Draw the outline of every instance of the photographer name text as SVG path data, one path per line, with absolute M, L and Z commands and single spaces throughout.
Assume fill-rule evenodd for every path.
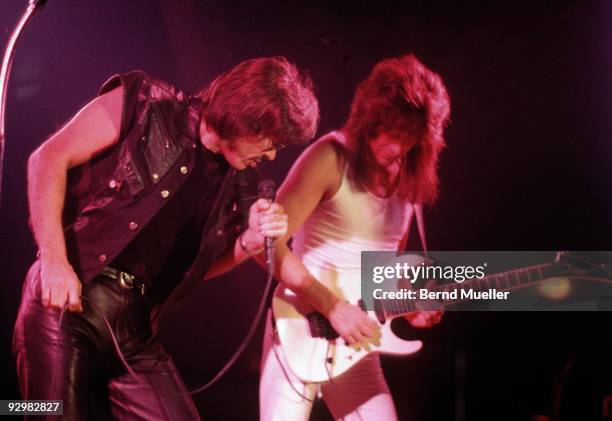
M 448 301 L 471 300 L 506 300 L 511 292 L 507 291 L 499 291 L 495 289 L 490 289 L 482 291 L 469 288 L 463 289 L 456 289 L 449 291 L 433 291 L 423 288 L 416 290 L 402 289 L 394 291 L 388 291 L 378 288 L 373 290 L 373 299 L 385 300 L 389 299 L 396 300 L 427 300 Z

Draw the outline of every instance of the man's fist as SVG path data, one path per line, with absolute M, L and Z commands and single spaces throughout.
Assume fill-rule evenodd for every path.
M 41 260 L 40 280 L 41 284 L 41 299 L 44 306 L 60 310 L 63 310 L 65 305 L 68 311 L 83 312 L 80 296 L 82 285 L 75 273 L 71 265 L 67 262 L 59 260 Z
M 288 218 L 284 211 L 282 206 L 278 204 L 265 199 L 259 199 L 251 206 L 249 214 L 249 226 L 242 236 L 243 243 L 247 249 L 253 253 L 257 253 L 263 250 L 266 237 L 273 238 L 283 237 L 287 233 L 288 223 Z

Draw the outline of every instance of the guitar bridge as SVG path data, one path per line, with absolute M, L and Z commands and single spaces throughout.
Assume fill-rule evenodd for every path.
M 317 312 L 311 312 L 306 315 L 308 322 L 311 336 L 314 338 L 323 338 L 327 340 L 332 340 L 337 339 L 339 335 L 332 326 L 328 319 L 324 317 L 321 313 Z

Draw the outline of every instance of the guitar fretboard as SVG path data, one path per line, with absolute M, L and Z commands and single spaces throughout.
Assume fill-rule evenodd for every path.
M 503 291 L 530 285 L 536 282 L 559 275 L 565 272 L 566 265 L 546 263 L 516 270 L 509 271 L 487 276 L 477 279 L 473 279 L 460 283 L 454 281 L 431 289 L 433 291 L 450 292 L 454 290 L 470 289 L 476 292 L 481 291 L 487 291 L 491 289 Z M 375 303 L 375 307 L 380 306 L 386 317 L 393 317 L 422 309 L 417 307 L 418 300 L 406 299 L 382 299 Z M 445 299 L 439 300 L 439 304 L 446 305 L 456 304 L 466 300 L 461 298 L 456 299 Z M 461 297 L 461 293 L 457 295 Z

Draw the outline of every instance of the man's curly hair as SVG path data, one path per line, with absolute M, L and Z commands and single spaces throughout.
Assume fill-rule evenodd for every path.
M 400 139 L 410 132 L 418 137 L 418 142 L 404 157 L 399 189 L 400 197 L 405 198 L 413 203 L 433 203 L 437 197 L 439 180 L 437 175 L 438 155 L 445 145 L 444 130 L 448 123 L 450 112 L 450 99 L 441 77 L 427 68 L 414 55 L 410 54 L 397 58 L 387 59 L 377 63 L 367 78 L 359 84 L 351 106 L 349 118 L 343 130 L 348 139 L 349 161 L 349 177 L 357 188 L 364 190 L 373 158 L 368 143 L 384 132 Z

